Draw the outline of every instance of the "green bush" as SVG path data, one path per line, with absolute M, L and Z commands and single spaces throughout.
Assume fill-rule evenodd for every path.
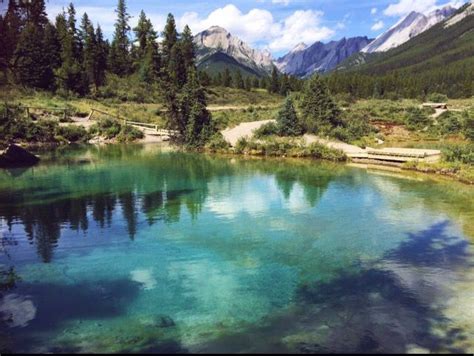
M 276 123 L 272 122 L 263 125 L 258 129 L 254 131 L 254 137 L 258 138 L 262 138 L 270 136 L 278 135 L 279 133 L 279 129 Z
M 407 127 L 411 130 L 421 130 L 427 127 L 431 124 L 431 120 L 425 112 L 421 109 L 416 107 L 412 107 L 407 110 L 406 119 L 406 123 Z
M 465 144 L 463 145 L 455 145 L 445 148 L 443 153 L 445 161 L 450 162 L 458 162 L 466 164 L 473 165 L 474 163 L 474 144 Z
M 447 95 L 439 93 L 432 93 L 428 95 L 427 99 L 429 102 L 438 103 L 445 103 L 449 100 L 448 99 Z
M 441 134 L 443 135 L 461 133 L 463 125 L 462 126 L 462 121 L 459 115 L 450 111 L 447 111 L 438 117 L 439 129 Z
M 89 140 L 90 136 L 88 132 L 85 128 L 81 126 L 70 125 L 68 126 L 62 126 L 58 127 L 57 131 L 57 135 L 72 143 L 84 143 L 88 141 Z
M 468 140 L 474 141 L 474 113 L 470 112 L 466 112 L 464 116 L 464 119 L 462 124 L 463 128 L 462 129 L 463 133 Z
M 116 137 L 118 142 L 122 143 L 133 142 L 137 140 L 143 139 L 145 135 L 142 131 L 134 127 L 130 126 L 122 126 L 120 131 L 118 135 Z
M 217 152 L 227 150 L 230 148 L 230 144 L 224 139 L 223 135 L 219 131 L 212 136 L 208 142 L 205 147 L 209 150 L 213 152 Z

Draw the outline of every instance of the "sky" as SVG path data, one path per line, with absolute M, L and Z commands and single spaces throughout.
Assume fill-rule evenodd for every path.
M 156 30 L 162 31 L 168 13 L 174 13 L 179 30 L 187 24 L 195 34 L 214 25 L 223 27 L 255 48 L 269 50 L 276 57 L 282 56 L 301 42 L 310 45 L 317 41 L 327 42 L 345 37 L 364 36 L 374 38 L 392 26 L 411 11 L 427 12 L 448 4 L 460 7 L 466 1 L 460 0 L 256 0 L 210 0 L 206 1 L 194 0 L 127 0 L 128 11 L 132 16 L 132 27 L 136 22 L 142 8 L 152 21 Z M 108 37 L 112 36 L 116 15 L 114 11 L 118 0 L 73 0 L 78 14 L 87 13 L 94 23 L 99 23 Z M 66 7 L 71 0 L 47 0 L 48 15 L 52 19 Z

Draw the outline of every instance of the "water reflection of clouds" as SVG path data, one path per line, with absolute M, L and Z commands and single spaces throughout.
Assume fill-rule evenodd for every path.
M 15 294 L 7 294 L 0 299 L 0 318 L 7 326 L 12 328 L 17 327 L 23 328 L 28 326 L 31 321 L 35 318 L 37 310 L 32 300 L 28 297 Z
M 298 213 L 306 211 L 312 207 L 307 198 L 305 188 L 302 184 L 296 182 L 291 185 L 290 191 L 285 194 L 272 176 L 267 177 L 249 178 L 244 182 L 233 182 L 228 185 L 224 185 L 213 182 L 208 184 L 209 194 L 206 203 L 207 209 L 220 217 L 228 219 L 234 219 L 241 214 L 247 214 L 253 216 L 259 216 L 269 211 L 275 207 L 280 207 L 288 210 L 292 213 Z

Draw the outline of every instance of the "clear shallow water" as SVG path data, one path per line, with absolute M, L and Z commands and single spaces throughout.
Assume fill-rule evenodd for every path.
M 3 271 L 11 271 L 18 279 L 0 292 L 0 347 L 15 352 L 312 352 L 403 352 L 421 349 L 436 351 L 471 351 L 474 343 L 474 263 L 473 251 L 474 189 L 453 182 L 442 183 L 411 177 L 374 174 L 359 169 L 307 161 L 250 160 L 211 157 L 173 152 L 154 146 L 115 146 L 70 150 L 53 155 L 35 169 L 0 172 L 0 263 Z

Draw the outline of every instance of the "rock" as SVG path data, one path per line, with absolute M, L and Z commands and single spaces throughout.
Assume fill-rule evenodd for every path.
M 4 152 L 0 153 L 0 168 L 7 168 L 26 167 L 35 165 L 39 162 L 39 158 L 26 150 L 16 145 L 11 144 Z
M 160 328 L 168 328 L 176 326 L 174 321 L 171 317 L 164 315 L 161 316 L 158 316 L 157 321 L 155 325 Z

